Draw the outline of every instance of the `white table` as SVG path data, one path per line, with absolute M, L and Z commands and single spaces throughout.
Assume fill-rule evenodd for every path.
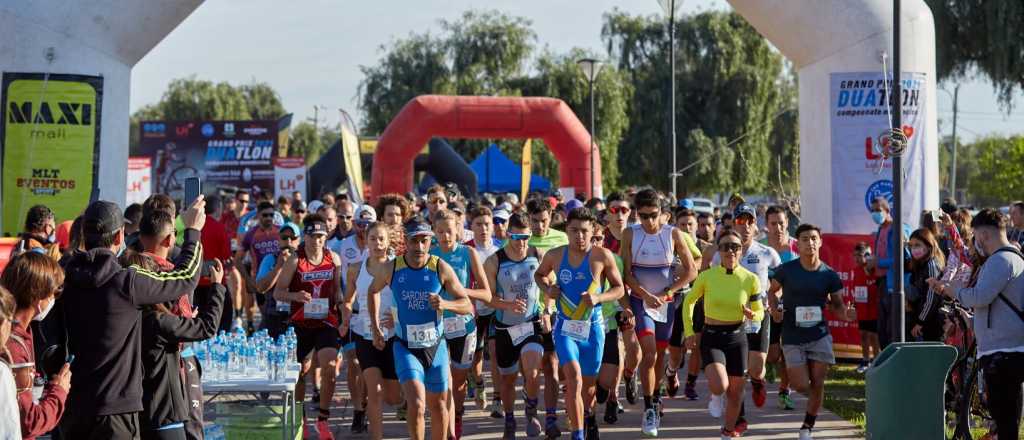
M 227 380 L 212 381 L 205 374 L 202 382 L 203 394 L 211 396 L 206 401 L 207 405 L 222 395 L 245 394 L 252 395 L 258 402 L 266 407 L 282 420 L 282 439 L 293 440 L 299 427 L 295 426 L 295 414 L 297 410 L 297 403 L 295 399 L 295 386 L 301 366 L 297 363 L 289 365 L 283 381 L 273 382 L 267 379 L 265 371 L 252 370 L 250 374 L 230 373 Z M 260 393 L 281 394 L 283 402 L 283 411 L 279 412 L 265 400 L 260 397 Z

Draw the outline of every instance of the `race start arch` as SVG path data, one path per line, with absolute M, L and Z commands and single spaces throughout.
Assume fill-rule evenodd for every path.
M 432 136 L 477 139 L 512 138 L 526 139 L 541 138 L 559 161 L 560 190 L 590 194 L 591 173 L 590 134 L 566 103 L 559 99 L 544 97 L 496 97 L 421 95 L 409 101 L 383 132 L 374 155 L 372 173 L 373 197 L 390 192 L 405 193 L 413 188 L 413 159 Z M 600 156 L 594 159 L 595 194 L 602 195 Z M 599 151 L 595 145 L 595 154 Z

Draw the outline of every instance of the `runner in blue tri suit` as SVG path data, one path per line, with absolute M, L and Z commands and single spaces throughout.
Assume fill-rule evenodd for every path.
M 470 298 L 477 301 L 489 302 L 491 297 L 481 260 L 474 248 L 460 243 L 461 234 L 463 230 L 458 214 L 451 210 L 444 209 L 436 211 L 431 219 L 437 243 L 431 250 L 431 254 L 437 256 L 452 268 L 461 285 L 471 287 L 471 278 L 483 294 L 477 295 L 470 293 Z M 476 320 L 472 309 L 469 314 L 458 314 L 446 311 L 443 316 L 446 340 L 452 369 L 451 373 L 453 389 L 449 399 L 449 410 L 454 412 L 454 420 L 451 428 L 456 438 L 461 437 L 465 398 L 467 391 L 467 378 L 472 368 L 477 345 Z M 445 289 L 441 294 L 444 299 L 449 300 L 453 299 Z
M 592 212 L 586 208 L 576 208 L 567 215 L 569 245 L 557 247 L 546 253 L 534 276 L 535 280 L 547 294 L 548 298 L 557 302 L 558 318 L 552 333 L 560 367 L 564 373 L 566 388 L 566 410 L 572 430 L 572 440 L 584 440 L 584 428 L 588 439 L 598 439 L 597 423 L 592 411 L 594 406 L 596 378 L 602 357 L 605 332 L 600 303 L 618 300 L 624 293 L 622 280 L 612 253 L 601 247 L 594 247 L 591 241 L 597 222 Z M 605 291 L 601 285 L 602 278 L 608 282 L 609 288 Z M 548 277 L 552 272 L 556 273 L 556 282 L 552 283 Z
M 394 260 L 393 264 L 383 266 L 374 271 L 372 283 L 368 289 L 368 314 L 374 345 L 379 351 L 386 347 L 378 312 L 381 292 L 385 287 L 390 287 L 395 314 L 394 319 L 395 341 L 393 351 L 397 375 L 406 397 L 409 438 L 424 440 L 424 411 L 429 408 L 432 418 L 431 439 L 446 440 L 449 429 L 448 394 L 450 379 L 448 348 L 444 340 L 443 312 L 450 311 L 459 314 L 471 313 L 472 309 L 468 294 L 481 295 L 480 291 L 464 287 L 450 266 L 439 258 L 428 253 L 434 233 L 429 224 L 421 219 L 414 219 L 405 224 L 406 252 Z M 450 300 L 441 297 L 442 288 L 450 296 Z

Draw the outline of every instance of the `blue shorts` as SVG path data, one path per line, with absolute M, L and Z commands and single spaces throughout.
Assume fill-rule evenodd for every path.
M 672 335 L 673 323 L 673 316 L 676 312 L 676 303 L 668 303 L 667 312 L 668 319 L 666 323 L 657 322 L 645 312 L 646 306 L 643 300 L 634 296 L 630 296 L 630 306 L 635 318 L 635 332 L 638 338 L 650 335 L 654 336 L 659 348 L 663 348 L 667 347 Z
M 591 321 L 590 332 L 587 341 L 579 341 L 563 334 L 561 330 L 563 320 L 559 318 L 552 333 L 560 368 L 572 361 L 579 364 L 582 376 L 596 376 L 599 370 L 603 353 L 605 337 L 604 324 L 600 321 Z
M 437 349 L 431 365 L 427 368 L 406 348 L 402 342 L 396 340 L 393 346 L 394 361 L 399 382 L 403 384 L 411 380 L 416 380 L 423 383 L 427 392 L 436 393 L 444 392 L 450 388 L 449 383 L 450 370 L 447 344 L 442 340 Z

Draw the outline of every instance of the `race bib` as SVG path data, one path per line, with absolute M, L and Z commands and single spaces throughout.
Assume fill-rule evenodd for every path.
M 466 321 L 461 317 L 449 317 L 444 319 L 444 332 L 446 339 L 451 339 L 463 336 L 467 334 L 466 329 Z
M 746 334 L 756 334 L 760 332 L 761 326 L 761 322 L 757 322 L 753 320 L 749 319 L 745 319 L 744 324 Z
M 567 336 L 577 341 L 586 342 L 589 338 L 591 322 L 584 320 L 563 320 L 561 330 L 562 335 Z
M 367 338 L 372 338 L 373 335 L 370 328 L 370 323 L 368 317 L 363 317 L 360 313 L 352 316 L 350 323 L 350 330 L 354 332 Z
M 534 327 L 533 322 L 526 322 L 510 327 L 507 330 L 512 340 L 513 345 L 518 345 L 527 338 L 534 334 Z
M 303 317 L 306 319 L 324 319 L 327 317 L 329 306 L 329 300 L 326 298 L 315 298 L 304 305 L 303 312 Z
M 860 303 L 868 303 L 868 286 L 856 286 L 854 290 L 854 298 L 855 302 Z
M 291 310 L 290 303 L 285 301 L 277 301 L 276 304 L 276 309 L 275 309 L 277 312 L 287 314 L 291 312 Z
M 817 306 L 801 306 L 796 308 L 796 319 L 798 327 L 813 327 L 822 321 L 822 308 Z
M 477 336 L 476 332 L 472 332 L 467 335 L 464 342 L 460 363 L 464 364 L 468 364 L 472 362 L 476 349 L 476 344 Z
M 669 303 L 665 302 L 660 306 L 653 309 L 645 304 L 645 311 L 647 315 L 651 317 L 654 321 L 658 322 L 663 323 L 667 322 L 668 316 L 668 307 Z
M 412 324 L 406 325 L 406 339 L 410 348 L 423 348 L 432 347 L 436 345 L 439 337 L 436 325 L 432 322 L 416 325 Z

